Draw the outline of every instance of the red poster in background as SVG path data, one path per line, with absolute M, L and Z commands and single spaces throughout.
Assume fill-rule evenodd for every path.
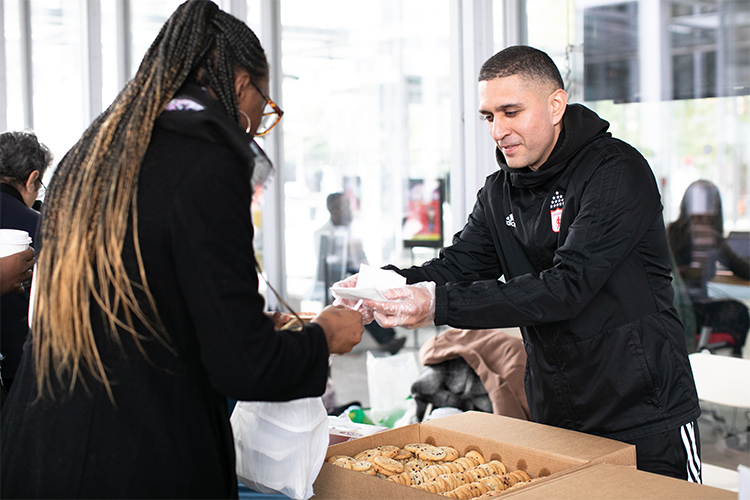
M 408 247 L 420 246 L 431 247 L 443 247 L 442 207 L 443 201 L 443 183 L 442 179 L 432 180 L 410 179 L 405 218 L 403 228 L 404 245 Z

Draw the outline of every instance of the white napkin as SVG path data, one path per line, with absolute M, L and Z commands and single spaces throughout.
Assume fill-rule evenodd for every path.
M 382 301 L 388 301 L 381 292 L 388 289 L 401 287 L 406 285 L 406 278 L 391 270 L 385 270 L 361 264 L 356 287 L 352 288 L 341 287 L 335 285 L 331 287 L 333 294 L 338 298 L 353 300 L 366 299 Z

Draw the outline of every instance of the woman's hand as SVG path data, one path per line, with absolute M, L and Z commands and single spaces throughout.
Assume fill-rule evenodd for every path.
M 288 313 L 276 312 L 266 312 L 265 314 L 273 321 L 275 330 L 279 330 L 286 325 L 295 318 L 292 314 Z
M 336 306 L 332 305 L 327 307 L 311 321 L 323 327 L 327 342 L 330 354 L 343 354 L 351 351 L 351 349 L 361 341 L 362 334 L 364 329 L 361 315 L 357 312 L 342 306 Z
M 349 299 L 345 299 L 337 297 L 332 304 L 335 306 L 343 306 L 359 312 L 362 317 L 363 324 L 368 324 L 372 322 L 374 318 L 373 311 L 361 306 L 363 301 Z M 343 280 L 333 284 L 335 286 L 346 288 L 355 288 L 358 280 L 358 273 L 353 275 L 352 275 Z

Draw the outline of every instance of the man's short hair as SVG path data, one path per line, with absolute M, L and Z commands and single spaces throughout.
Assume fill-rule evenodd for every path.
M 341 203 L 343 198 L 344 198 L 345 194 L 344 192 L 335 192 L 328 195 L 327 200 L 327 209 L 331 212 L 336 209 L 340 208 Z
M 0 134 L 0 177 L 9 181 L 25 183 L 34 170 L 39 171 L 40 179 L 44 174 L 46 170 L 52 162 L 52 154 L 46 146 L 39 142 L 35 134 L 29 130 L 22 132 L 7 132 Z
M 509 47 L 495 54 L 484 63 L 480 69 L 478 81 L 485 81 L 517 75 L 532 81 L 544 81 L 558 89 L 564 89 L 564 84 L 558 68 L 549 56 L 544 52 L 529 46 L 520 45 Z

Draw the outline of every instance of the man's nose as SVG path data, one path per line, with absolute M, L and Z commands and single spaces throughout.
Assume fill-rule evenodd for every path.
M 510 130 L 506 125 L 503 120 L 496 118 L 491 124 L 490 129 L 490 133 L 494 141 L 498 142 L 510 134 Z

